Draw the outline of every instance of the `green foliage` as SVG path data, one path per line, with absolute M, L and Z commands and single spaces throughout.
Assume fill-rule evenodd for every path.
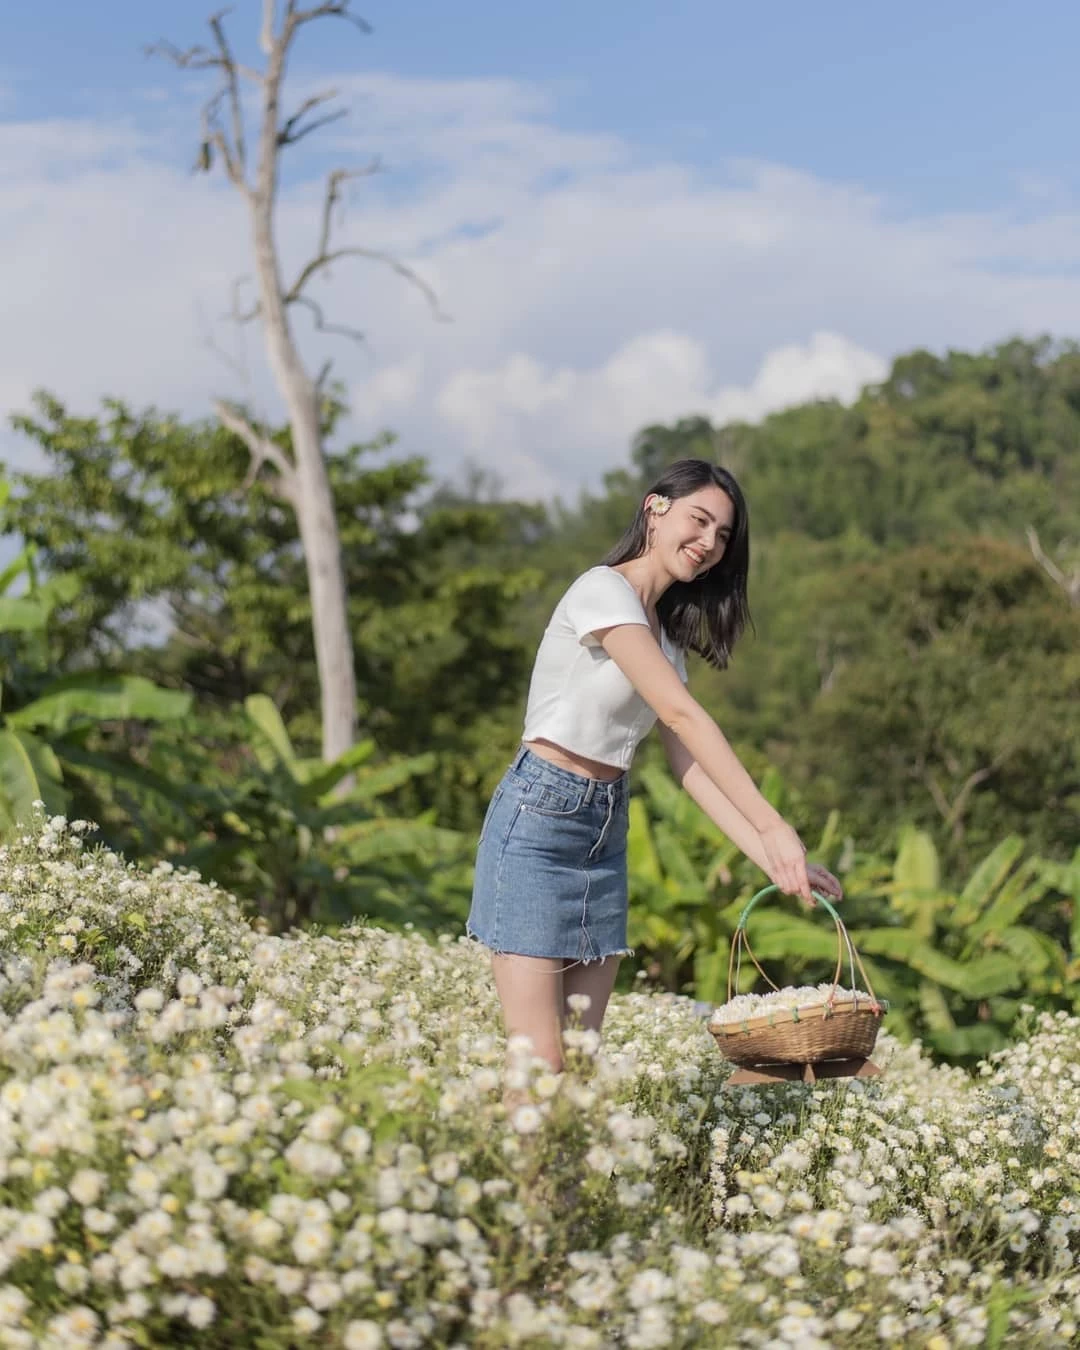
M 841 914 L 874 990 L 891 1004 L 888 1025 L 905 1038 L 917 1037 L 943 1057 L 967 1061 L 1003 1046 L 1022 1002 L 1046 1009 L 1077 1006 L 1070 983 L 1077 971 L 1080 897 L 1080 852 L 1068 866 L 1025 855 L 1018 837 L 1008 837 L 983 858 L 959 890 L 942 885 L 940 860 L 930 835 L 912 828 L 904 832 L 894 861 L 854 853 L 833 815 L 811 855 L 829 863 L 844 877 L 846 895 Z M 631 900 L 630 938 L 647 978 L 661 987 L 717 1004 L 727 998 L 731 941 L 746 903 L 765 879 L 672 783 L 654 768 L 642 774 L 643 793 L 632 801 L 628 858 Z M 797 909 L 794 901 L 780 900 L 754 910 L 747 929 L 753 952 L 778 986 L 830 979 L 841 951 L 837 935 L 822 915 Z M 752 963 L 742 963 L 732 992 L 763 987 Z M 763 786 L 771 800 L 790 811 L 774 773 Z M 840 979 L 851 983 L 846 957 Z
M 694 994 L 697 999 L 715 1004 L 727 998 L 731 941 L 747 899 L 765 882 L 762 874 L 711 822 L 660 767 L 650 766 L 641 772 L 642 794 L 631 800 L 628 863 L 630 898 L 629 939 L 647 979 L 668 990 Z M 816 962 L 836 963 L 836 937 L 813 919 L 781 911 L 764 911 L 755 925 L 764 957 L 780 959 L 785 978 L 795 979 Z M 780 810 L 790 810 L 779 776 L 770 770 L 761 783 L 763 794 Z M 824 858 L 836 849 L 837 816 L 829 818 L 812 856 Z M 756 978 L 752 967 L 744 970 L 734 992 L 746 992 Z M 855 877 L 873 876 L 876 863 L 861 859 Z M 883 975 L 883 997 L 890 981 Z
M 0 834 L 10 836 L 19 823 L 29 820 L 35 801 L 42 801 L 49 811 L 63 814 L 74 800 L 65 774 L 79 758 L 89 734 L 104 724 L 122 722 L 160 722 L 185 716 L 191 705 L 191 695 L 158 687 L 144 677 L 86 671 L 58 679 L 51 678 L 46 666 L 47 630 L 55 608 L 76 596 L 79 583 L 68 575 L 39 582 L 34 547 L 30 545 L 6 568 L 0 580 L 3 591 L 24 580 L 28 588 L 22 595 L 0 595 L 0 649 L 3 655 L 3 713 L 0 719 Z M 105 761 L 105 772 L 122 772 L 122 763 Z M 6 484 L 0 502 L 7 498 Z
M 238 439 L 214 422 L 185 423 L 151 409 L 136 414 L 118 400 L 105 400 L 101 417 L 75 417 L 54 397 L 38 394 L 34 416 L 16 417 L 13 425 L 34 443 L 45 464 L 40 472 L 14 474 L 9 526 L 36 547 L 48 573 L 73 577 L 76 589 L 57 608 L 50 630 L 50 659 L 60 671 L 92 664 L 136 670 L 229 709 L 255 693 L 269 693 L 300 740 L 317 744 L 319 692 L 312 646 L 310 604 L 296 525 L 262 476 L 247 483 L 248 452 Z M 447 823 L 477 824 L 482 783 L 489 783 L 512 741 L 531 654 L 518 629 L 516 610 L 541 579 L 533 567 L 507 566 L 499 555 L 506 532 L 535 530 L 537 510 L 502 508 L 446 488 L 434 490 L 425 461 L 415 457 L 379 462 L 393 438 L 386 436 L 331 452 L 328 464 L 342 544 L 356 652 L 360 726 L 387 750 L 408 756 L 431 750 L 449 751 L 408 804 L 417 811 L 434 805 Z M 345 409 L 333 399 L 324 406 L 324 431 L 330 439 Z M 506 731 L 492 741 L 492 723 Z M 287 449 L 287 430 L 274 437 Z
M 129 850 L 166 856 L 175 865 L 194 868 L 242 900 L 274 931 L 309 923 L 332 927 L 363 916 L 395 928 L 411 924 L 428 930 L 463 921 L 468 901 L 472 839 L 435 825 L 431 811 L 410 818 L 385 807 L 403 787 L 433 770 L 434 755 L 379 760 L 373 739 L 363 739 L 332 764 L 299 755 L 276 706 L 265 694 L 247 698 L 242 715 L 201 713 L 185 720 L 175 736 L 160 735 L 144 748 L 140 765 L 122 779 L 113 777 L 112 814 L 115 832 Z M 87 753 L 80 764 L 91 775 L 103 764 Z
M 1054 848 L 1073 828 L 1080 799 L 1080 718 L 1080 615 L 1020 548 L 1003 542 L 976 538 L 939 546 L 925 546 L 841 571 L 832 585 L 821 586 L 814 633 L 833 670 L 828 686 L 818 693 L 781 756 L 818 810 L 839 801 L 859 838 L 881 842 L 878 822 L 905 818 L 933 830 L 949 864 L 968 865 L 1001 834 L 1001 824 L 1014 821 L 1037 847 Z
M 1019 1001 L 1065 1004 L 1079 969 L 1076 826 L 1080 795 L 1080 613 L 1031 554 L 1024 531 L 1033 526 L 1048 554 L 1065 560 L 1080 537 L 1080 348 L 1014 341 L 982 354 L 911 352 L 850 408 L 815 402 L 746 426 L 715 427 L 699 416 L 644 429 L 600 489 L 549 509 L 503 500 L 476 474 L 460 488 L 434 484 L 420 458 L 380 459 L 391 438 L 340 449 L 329 461 L 346 558 L 365 741 L 355 761 L 316 768 L 302 749 L 317 744 L 317 692 L 306 587 L 294 524 L 259 478 L 245 486 L 247 450 L 223 430 L 106 402 L 99 418 L 77 418 L 44 394 L 18 426 L 46 458 L 43 474 L 17 476 L 9 514 L 54 589 L 48 628 L 38 622 L 35 597 L 0 588 L 1 644 L 23 654 L 5 667 L 2 786 L 16 796 L 63 778 L 74 808 L 101 820 L 106 839 L 138 855 L 197 856 L 275 924 L 376 912 L 387 922 L 459 927 L 467 897 L 469 836 L 517 739 L 530 662 L 556 596 L 623 533 L 646 485 L 675 457 L 703 454 L 734 469 L 749 497 L 753 536 L 751 594 L 756 623 L 723 676 L 693 664 L 691 685 L 760 778 L 773 765 L 770 787 L 821 858 L 844 873 L 849 920 L 897 1028 L 958 1059 L 997 1045 Z M 728 942 L 740 908 L 761 878 L 675 788 L 645 746 L 631 816 L 631 935 L 654 982 L 714 1001 L 726 992 Z M 783 982 L 829 974 L 836 940 L 822 919 L 783 904 L 754 915 L 754 947 Z M 43 670 L 70 682 L 100 669 L 198 696 L 199 716 L 159 723 L 151 741 L 127 698 L 151 707 L 147 685 L 59 684 L 44 702 Z M 340 820 L 321 796 L 344 777 L 363 798 Z M 328 439 L 344 409 L 331 400 L 324 409 Z M 150 638 L 136 624 L 150 611 L 162 617 Z M 434 822 L 466 831 L 456 847 Z M 60 735 L 65 759 L 47 758 Z
M 96 806 L 101 836 L 133 857 L 164 856 L 176 866 L 193 868 L 237 897 L 273 931 L 311 923 L 331 928 L 363 916 L 391 927 L 415 926 L 430 931 L 463 924 L 471 881 L 472 837 L 436 826 L 431 810 L 418 816 L 401 815 L 392 805 L 403 787 L 433 770 L 434 756 L 379 759 L 373 740 L 359 742 L 333 764 L 297 756 L 274 704 L 258 694 L 247 700 L 243 713 L 195 713 L 143 743 L 134 762 L 119 761 L 109 745 L 69 751 L 69 765 Z
M 907 822 L 931 832 L 945 875 L 959 880 L 999 838 L 1015 831 L 1046 856 L 1063 858 L 1071 847 L 1080 800 L 1080 725 L 1074 711 L 1080 691 L 1080 612 L 1034 560 L 1024 532 L 1032 526 L 1050 555 L 1066 560 L 1080 536 L 1080 348 L 1045 341 L 1008 343 L 979 355 L 912 353 L 850 408 L 815 402 L 768 417 L 759 425 L 715 428 L 700 417 L 644 430 L 634 443 L 634 469 L 608 475 L 603 490 L 562 515 L 550 545 L 553 593 L 619 535 L 644 489 L 670 460 L 690 453 L 715 458 L 736 473 L 749 500 L 752 540 L 751 601 L 755 622 L 723 676 L 692 663 L 692 687 L 737 745 L 763 751 L 798 791 L 813 821 L 836 809 L 865 848 L 892 853 Z

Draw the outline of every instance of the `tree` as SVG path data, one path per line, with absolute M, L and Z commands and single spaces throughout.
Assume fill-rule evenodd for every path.
M 73 805 L 86 805 L 78 790 L 78 776 L 94 738 L 110 727 L 183 719 L 190 712 L 191 695 L 159 687 L 144 678 L 102 670 L 86 670 L 58 678 L 49 660 L 46 633 L 55 609 L 78 593 L 81 584 L 77 575 L 57 573 L 42 583 L 32 543 L 0 573 L 0 692 L 4 698 L 0 721 L 0 835 L 8 836 L 31 819 L 35 802 L 41 801 L 48 812 L 67 813 Z M 110 784 L 127 773 L 131 762 L 124 746 L 117 755 L 95 755 L 96 766 Z M 0 481 L 0 509 L 7 505 L 9 486 Z M 17 595 L 7 593 L 14 586 L 23 587 Z
M 791 749 L 778 755 L 805 779 L 805 791 L 821 804 L 838 805 L 862 842 L 881 844 L 905 819 L 940 832 L 943 853 L 962 868 L 1009 829 L 1054 857 L 1070 846 L 1080 794 L 1080 732 L 1075 713 L 1080 694 L 1080 617 L 1018 545 L 974 537 L 907 551 L 844 569 L 820 587 L 815 627 L 835 666 L 836 675 L 797 724 Z
M 43 466 L 38 472 L 12 472 L 13 494 L 6 513 L 9 526 L 36 548 L 44 572 L 71 574 L 79 583 L 54 611 L 49 628 L 49 661 L 64 673 L 96 665 L 134 671 L 197 694 L 203 711 L 233 709 L 257 692 L 271 695 L 305 755 L 319 745 L 318 682 L 312 645 L 311 607 L 295 517 L 259 481 L 238 492 L 246 450 L 232 433 L 212 420 L 187 423 L 149 408 L 138 413 L 111 399 L 99 416 L 75 417 L 53 396 L 36 395 L 34 413 L 14 419 L 14 426 L 33 441 Z M 384 753 L 409 755 L 439 751 L 436 769 L 404 787 L 398 810 L 437 808 L 440 821 L 468 829 L 478 824 L 482 795 L 513 747 L 533 644 L 531 597 L 543 579 L 531 556 L 547 530 L 542 507 L 477 499 L 474 484 L 460 491 L 434 483 L 421 457 L 384 457 L 393 440 L 384 437 L 327 451 L 327 463 L 344 560 L 350 630 L 356 635 L 359 716 Z M 137 618 L 149 612 L 157 622 L 157 633 L 140 632 Z M 330 439 L 337 405 L 327 405 L 324 438 Z
M 182 68 L 217 72 L 221 85 L 203 108 L 203 130 L 196 168 L 210 172 L 216 155 L 249 209 L 259 299 L 237 319 L 261 321 L 269 362 L 289 416 L 289 444 L 283 444 L 237 406 L 218 400 L 214 405 L 220 419 L 246 446 L 251 459 L 247 483 L 260 479 L 296 514 L 308 579 L 322 721 L 322 751 L 325 761 L 337 760 L 353 743 L 357 727 L 356 678 L 341 544 L 324 449 L 322 407 L 326 393 L 329 363 L 313 379 L 303 362 L 289 315 L 297 305 L 309 309 L 319 329 L 327 328 L 320 306 L 307 294 L 311 281 L 333 263 L 348 256 L 375 260 L 391 267 L 433 299 L 430 291 L 411 270 L 390 255 L 357 246 L 331 246 L 332 217 L 344 183 L 371 170 L 334 169 L 327 178 L 317 250 L 289 282 L 285 282 L 275 234 L 275 216 L 281 153 L 343 112 L 313 115 L 335 96 L 324 92 L 308 98 L 286 118 L 281 111 L 287 53 L 301 28 L 321 18 L 341 18 L 368 32 L 366 23 L 350 11 L 349 0 L 329 0 L 304 8 L 287 0 L 279 20 L 277 0 L 264 0 L 260 45 L 266 59 L 264 70 L 254 70 L 237 62 L 227 38 L 221 13 L 208 19 L 214 44 L 181 50 L 165 42 L 150 48 Z M 259 119 L 254 173 L 251 177 L 240 81 L 253 82 L 259 91 Z M 335 331 L 358 336 L 354 331 L 338 327 Z

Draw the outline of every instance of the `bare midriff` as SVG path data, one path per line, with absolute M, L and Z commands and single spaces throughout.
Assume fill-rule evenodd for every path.
M 607 782 L 613 781 L 622 776 L 625 770 L 577 754 L 546 740 L 537 739 L 523 742 L 524 746 L 539 757 L 559 767 L 584 777 Z

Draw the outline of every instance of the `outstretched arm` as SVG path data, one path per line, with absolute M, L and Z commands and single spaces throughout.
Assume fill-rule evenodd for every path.
M 659 733 L 674 777 L 707 816 L 740 851 L 772 879 L 770 865 L 758 833 L 731 801 L 712 781 L 693 758 L 679 739 L 667 726 L 660 726 Z M 808 880 L 813 889 L 837 900 L 842 899 L 843 891 L 839 881 L 824 867 L 815 863 L 807 863 Z
M 713 719 L 690 694 L 648 628 L 635 624 L 624 624 L 596 631 L 595 636 L 654 712 L 662 725 L 674 733 L 704 774 L 758 835 L 769 877 L 785 892 L 812 901 L 804 848 L 796 832 L 764 798 Z
M 706 815 L 736 846 L 742 853 L 765 872 L 769 873 L 769 864 L 758 832 L 731 801 L 708 776 L 671 729 L 661 724 L 659 732 L 672 773 L 675 778 Z

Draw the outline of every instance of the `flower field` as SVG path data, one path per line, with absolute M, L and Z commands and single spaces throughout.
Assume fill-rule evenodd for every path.
M 268 937 L 252 929 L 222 891 L 164 866 L 143 874 L 110 853 L 81 848 L 82 825 L 44 818 L 0 855 L 0 1347 L 56 1347 L 404 1347 L 922 1346 L 1072 1346 L 1080 1328 L 1080 1018 L 1033 1016 L 1024 1037 L 970 1077 L 883 1036 L 877 1057 L 888 1072 L 869 1082 L 729 1090 L 727 1067 L 689 1000 L 638 994 L 614 998 L 601 1047 L 590 1032 L 570 1032 L 570 1067 L 562 1077 L 526 1067 L 532 1101 L 507 1116 L 502 1104 L 503 1043 L 485 955 L 469 943 L 354 927 L 337 936 Z

